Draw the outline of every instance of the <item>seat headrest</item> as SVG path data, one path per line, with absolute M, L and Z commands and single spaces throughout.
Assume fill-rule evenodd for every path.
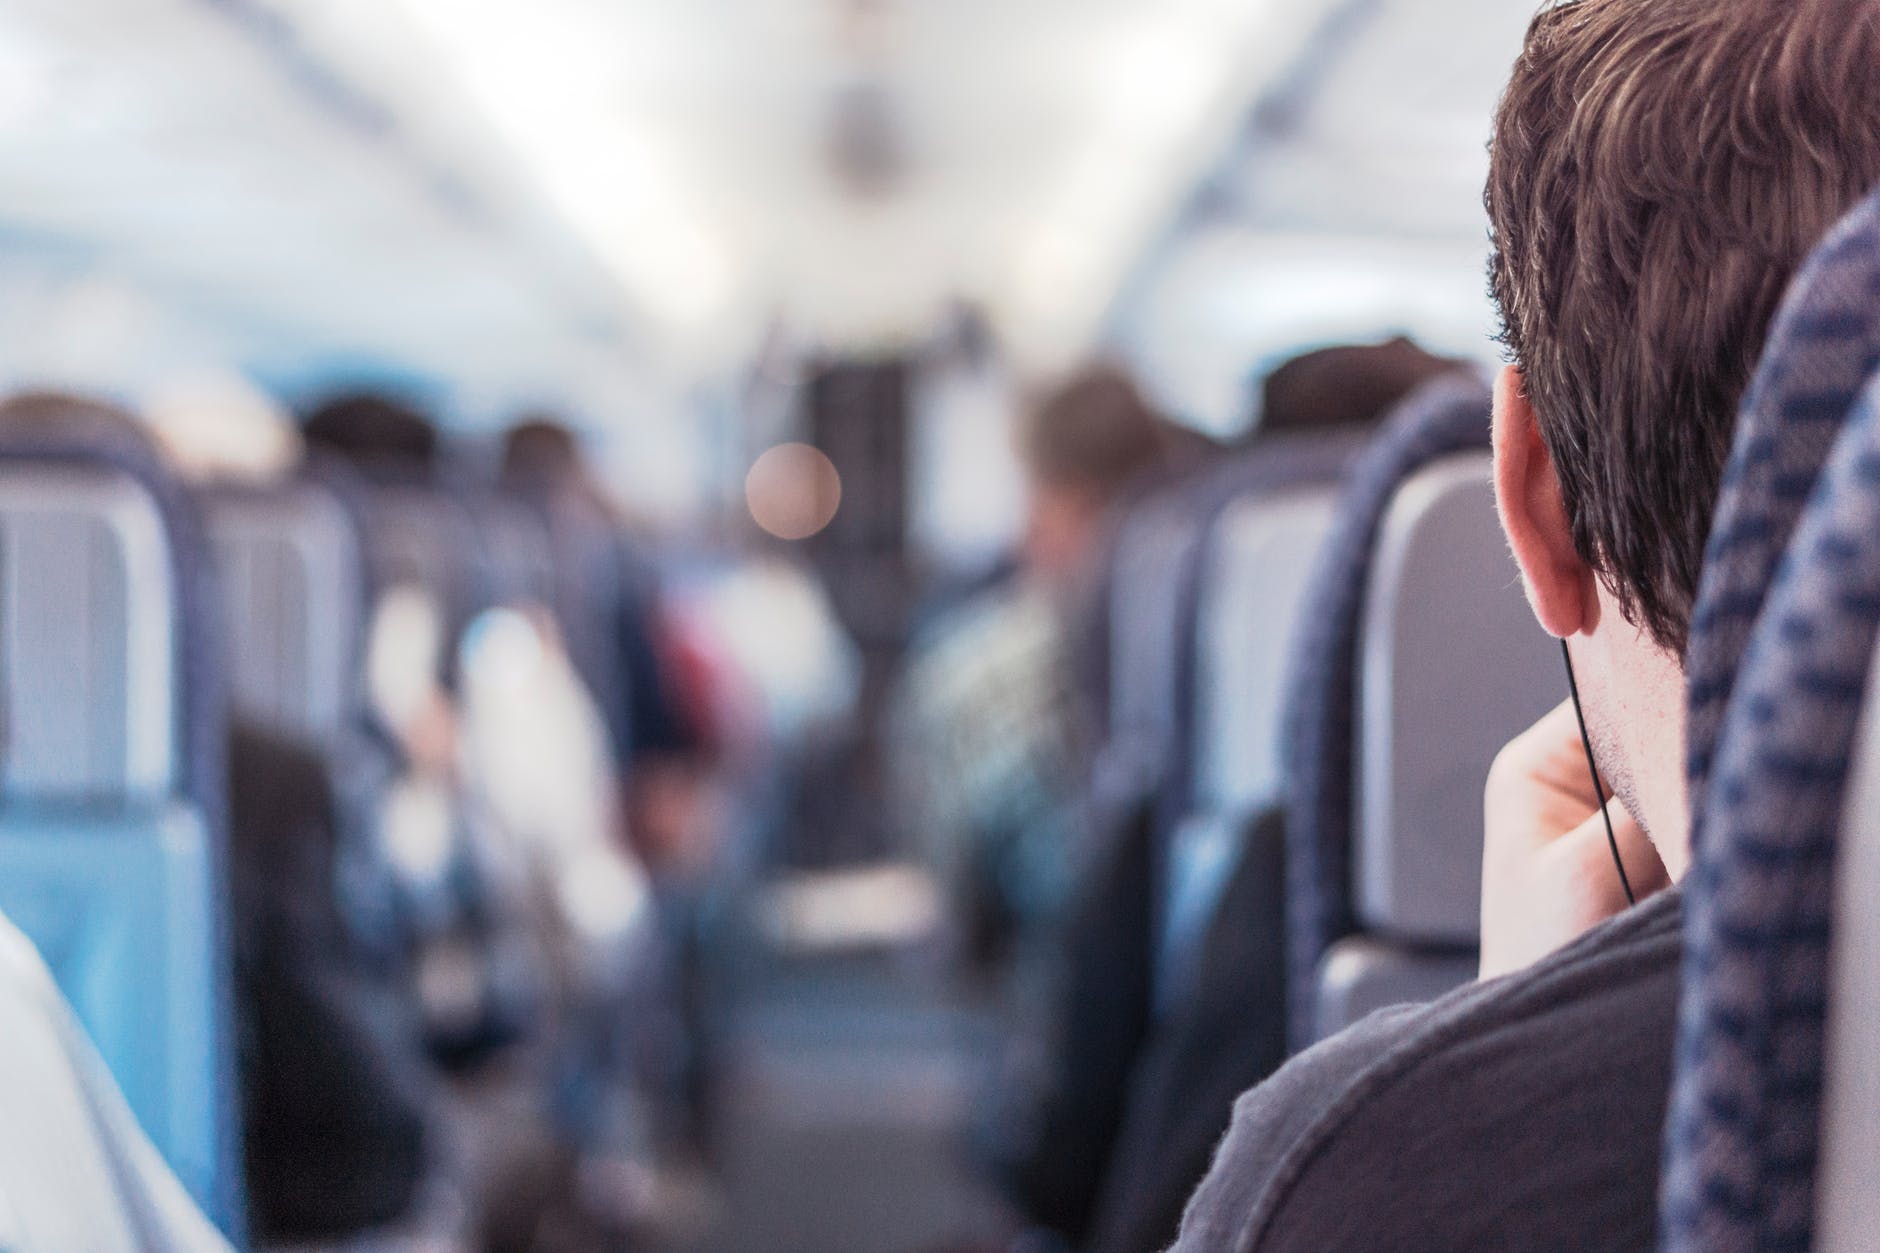
M 1201 522 L 1188 499 L 1176 491 L 1149 498 L 1133 511 L 1120 534 L 1113 567 L 1111 622 L 1111 742 L 1141 756 L 1146 769 L 1158 772 L 1166 762 L 1174 734 L 1180 624 L 1179 595 L 1181 576 L 1201 541 Z
M 229 629 L 232 693 L 237 708 L 260 723 L 324 743 L 359 709 L 361 653 L 367 615 L 368 588 L 362 539 L 352 513 L 332 490 L 318 482 L 303 481 L 251 488 L 217 487 L 203 494 L 205 519 L 219 566 Z
M 1235 812 L 1276 799 L 1282 786 L 1281 733 L 1285 668 L 1297 630 L 1303 625 L 1299 611 L 1319 550 L 1332 529 L 1337 501 L 1336 487 L 1323 484 L 1251 494 L 1229 508 L 1218 525 L 1203 593 L 1197 684 L 1198 751 L 1196 793 L 1201 808 L 1210 812 Z
M 0 460 L 0 688 L 5 694 L 5 738 L 0 790 L 8 802 L 119 804 L 161 800 L 179 788 L 179 721 L 178 610 L 169 535 L 156 501 L 131 477 L 107 465 Z
M 1666 1247 L 1678 1252 L 1743 1247 L 1812 1247 L 1815 1167 L 1822 1110 L 1823 1043 L 1838 836 L 1843 820 L 1872 826 L 1873 814 L 1847 810 L 1848 782 L 1880 624 L 1880 379 L 1869 384 L 1826 464 L 1814 497 L 1802 512 L 1760 617 L 1755 621 L 1716 744 L 1706 799 L 1708 830 L 1685 884 L 1687 953 L 1678 1074 L 1669 1123 L 1663 1206 Z
M 1478 937 L 1483 826 L 1482 796 L 1490 764 L 1501 747 L 1563 699 L 1566 685 L 1558 647 L 1535 622 L 1496 516 L 1490 456 L 1476 451 L 1442 458 L 1409 477 L 1396 493 L 1380 528 L 1366 598 L 1360 649 L 1357 823 L 1353 856 L 1357 919 L 1364 929 L 1413 943 L 1472 944 Z
M 1842 814 L 1834 896 L 1820 1162 L 1817 1179 L 1817 1247 L 1828 1253 L 1855 1253 L 1870 1246 L 1873 1232 L 1880 1229 L 1880 1195 L 1871 1186 L 1872 1164 L 1880 1158 L 1880 1070 L 1871 1063 L 1880 1049 L 1880 912 L 1871 907 L 1880 896 L 1880 825 L 1870 817 L 1880 813 L 1880 705 L 1874 678 L 1880 674 L 1880 653 L 1868 665 L 1868 689 Z
M 1862 386 L 1880 364 L 1880 190 L 1849 213 L 1814 251 L 1789 288 L 1740 411 L 1707 547 L 1686 658 L 1688 701 L 1687 738 L 1694 846 L 1704 840 L 1706 780 L 1737 668 L 1776 568 L 1822 466 Z
M 1399 485 L 1419 468 L 1452 452 L 1488 448 L 1490 395 L 1480 378 L 1461 374 L 1439 378 L 1414 392 L 1386 422 L 1383 430 L 1355 464 L 1341 492 L 1335 526 L 1316 563 L 1302 618 L 1315 626 L 1297 637 L 1299 651 L 1288 660 L 1285 734 L 1289 1028 L 1295 1046 L 1311 1043 L 1317 965 L 1332 941 L 1353 931 L 1350 861 L 1354 790 L 1353 759 L 1359 626 L 1378 529 Z

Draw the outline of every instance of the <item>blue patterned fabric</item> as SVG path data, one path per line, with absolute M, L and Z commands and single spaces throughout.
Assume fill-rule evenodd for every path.
M 1460 375 L 1436 379 L 1411 395 L 1387 421 L 1381 434 L 1354 466 L 1338 508 L 1339 521 L 1318 562 L 1301 620 L 1304 625 L 1289 666 L 1286 723 L 1287 972 L 1290 1036 L 1294 1049 L 1310 1044 L 1317 965 L 1329 946 L 1355 929 L 1351 896 L 1351 834 L 1354 780 L 1353 744 L 1359 628 L 1378 529 L 1398 486 L 1421 467 L 1445 455 L 1489 447 L 1491 398 L 1479 377 Z
M 1812 1226 L 1812 1180 L 1819 1093 L 1832 832 L 1843 782 L 1850 675 L 1854 694 L 1861 688 L 1869 651 L 1849 652 L 1856 637 L 1871 640 L 1853 564 L 1872 527 L 1852 547 L 1835 529 L 1860 491 L 1862 431 L 1846 426 L 1862 385 L 1880 366 L 1880 193 L 1853 210 L 1817 250 L 1790 290 L 1743 408 L 1710 542 L 1686 662 L 1689 693 L 1688 754 L 1695 865 L 1686 882 L 1686 965 L 1676 1086 L 1667 1128 L 1663 1246 L 1678 1253 L 1808 1247 Z M 1831 450 L 1835 458 L 1826 483 L 1817 484 Z
M 1799 523 L 1750 642 L 1713 756 L 1707 839 L 1687 900 L 1688 953 L 1678 1079 L 1671 1116 L 1664 1205 L 1664 1247 L 1679 1253 L 1808 1249 L 1812 1242 L 1834 863 L 1844 795 L 1880 619 L 1880 384 L 1876 379 L 1850 420 Z
M 1852 211 L 1815 251 L 1794 282 L 1772 329 L 1761 365 L 1745 397 L 1705 559 L 1686 660 L 1689 714 L 1687 735 L 1693 840 L 1701 839 L 1710 758 L 1744 648 L 1809 491 L 1862 385 L 1880 364 L 1880 192 Z

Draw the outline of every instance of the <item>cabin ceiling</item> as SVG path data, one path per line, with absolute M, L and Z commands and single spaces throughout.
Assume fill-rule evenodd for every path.
M 1483 97 L 1506 73 L 1510 6 L 1485 0 L 400 0 L 0 0 L 0 329 L 13 341 L 14 373 L 102 367 L 137 376 L 201 357 L 242 366 L 288 387 L 354 364 L 408 372 L 495 407 L 532 396 L 574 404 L 601 420 L 640 421 L 682 411 L 692 388 L 741 369 L 767 338 L 840 351 L 919 341 L 963 308 L 978 310 L 1021 365 L 1046 369 L 1089 349 L 1186 257 L 1194 189 L 1207 185 L 1235 230 L 1457 240 L 1477 229 Z M 1274 99 L 1294 111 L 1271 136 Z

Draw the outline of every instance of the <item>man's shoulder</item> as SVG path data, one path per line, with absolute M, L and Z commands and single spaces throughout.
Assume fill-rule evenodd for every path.
M 1669 894 L 1597 929 L 1528 971 L 1466 987 L 1430 1004 L 1385 1011 L 1300 1055 L 1237 1103 L 1232 1127 L 1185 1219 L 1180 1250 L 1355 1247 L 1393 1233 L 1412 1240 L 1435 1224 L 1478 1222 L 1492 1229 L 1498 1215 L 1478 1202 L 1499 1174 L 1542 1181 L 1538 1222 L 1546 1201 L 1545 1175 L 1561 1164 L 1526 1156 L 1560 1155 L 1578 1143 L 1574 1135 L 1610 1137 L 1604 1165 L 1623 1178 L 1631 1163 L 1620 1158 L 1656 1153 L 1674 1032 L 1680 925 L 1676 894 Z M 1497 1232 L 1502 1247 L 1518 1247 L 1505 1230 Z M 1530 1147 L 1510 1151 L 1511 1138 Z

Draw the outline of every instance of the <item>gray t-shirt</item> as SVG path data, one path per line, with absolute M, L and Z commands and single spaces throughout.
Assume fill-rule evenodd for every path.
M 1190 1202 L 1175 1253 L 1323 1253 L 1327 1250 L 1457 1251 L 1642 1250 L 1654 1247 L 1661 1140 L 1671 1075 L 1681 955 L 1680 898 L 1674 888 L 1607 922 L 1527 971 L 1465 987 L 1432 1004 L 1383 1011 L 1299 1056 L 1237 1103 L 1232 1126 L 1205 1181 Z

